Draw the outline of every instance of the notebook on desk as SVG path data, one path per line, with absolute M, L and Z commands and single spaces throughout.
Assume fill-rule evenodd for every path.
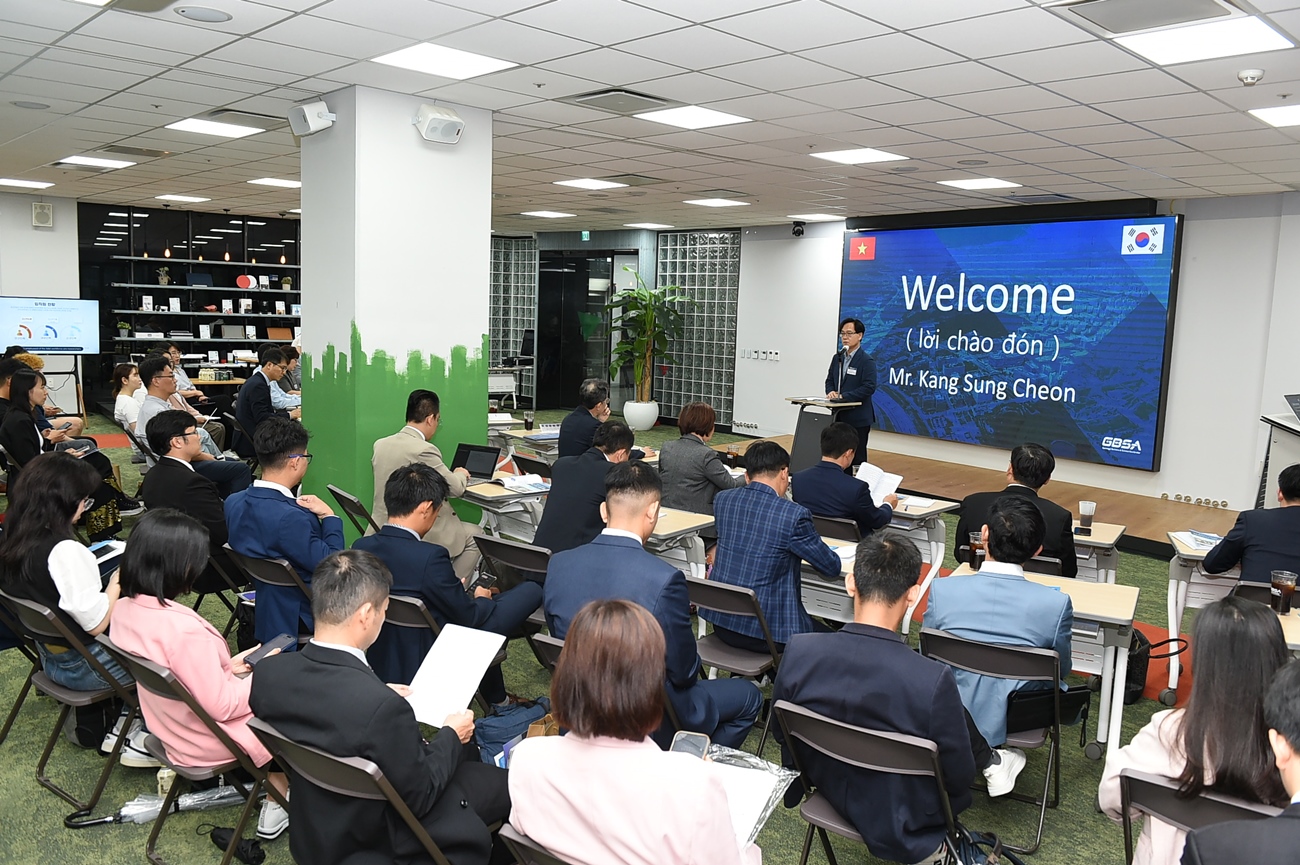
M 469 473 L 472 480 L 483 481 L 491 480 L 500 456 L 500 448 L 464 443 L 460 443 L 452 463 L 452 469 L 465 468 Z

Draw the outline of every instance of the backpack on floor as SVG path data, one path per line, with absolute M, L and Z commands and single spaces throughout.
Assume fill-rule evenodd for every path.
M 503 708 L 495 707 L 490 714 L 475 721 L 474 740 L 479 749 L 481 762 L 495 764 L 497 756 L 501 754 L 506 744 L 519 737 L 525 736 L 531 724 L 544 718 L 551 710 L 550 700 L 546 697 L 540 697 L 535 700 L 522 701 Z

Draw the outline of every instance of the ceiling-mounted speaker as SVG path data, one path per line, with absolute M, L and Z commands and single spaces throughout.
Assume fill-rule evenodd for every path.
M 32 205 L 32 223 L 33 227 L 44 228 L 52 228 L 54 223 L 53 216 L 53 203 L 46 203 L 34 202 Z
M 450 108 L 428 104 L 422 104 L 412 122 L 424 139 L 432 142 L 451 145 L 458 143 L 465 126 L 464 122 L 457 112 Z
M 321 101 L 293 106 L 288 113 L 288 120 L 292 131 L 295 136 L 304 137 L 328 128 L 333 125 L 338 116 L 329 111 L 327 103 Z

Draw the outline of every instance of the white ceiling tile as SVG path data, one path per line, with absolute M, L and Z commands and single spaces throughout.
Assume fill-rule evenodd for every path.
M 1045 148 L 1058 144 L 1050 138 L 1033 133 L 1023 132 L 1012 133 L 963 139 L 963 143 L 988 153 L 1008 153 L 1014 155 L 1016 151 Z
M 957 3 L 900 3 L 893 0 L 834 0 L 839 4 L 896 29 L 907 30 L 952 20 L 960 20 L 1024 7 L 1022 0 L 961 0 Z
M 464 81 L 420 91 L 420 95 L 452 102 L 462 105 L 496 111 L 508 109 L 538 101 L 531 96 L 485 86 L 468 81 Z
M 281 71 L 296 73 L 301 76 L 319 75 L 349 64 L 349 59 L 341 56 L 248 38 L 210 52 L 209 57 L 216 60 L 252 66 L 259 66 Z
M 947 120 L 928 123 L 915 124 L 910 127 L 913 131 L 933 137 L 954 140 L 1012 132 L 1015 128 L 987 117 L 971 117 L 962 119 Z
M 1151 139 L 1153 134 L 1139 127 L 1124 123 L 1112 122 L 1105 124 L 1056 130 L 1050 131 L 1050 137 L 1064 143 L 1085 146 L 1093 143 Z
M 762 8 L 777 5 L 789 0 L 710 0 L 703 2 L 696 0 L 636 0 L 637 5 L 648 7 L 690 21 L 698 23 L 724 18 Z
M 580 78 L 588 78 L 612 86 L 619 86 L 682 73 L 684 69 L 676 66 L 609 48 L 600 48 L 595 50 L 556 59 L 538 65 L 542 68 Z
M 113 91 L 82 85 L 74 85 L 52 81 L 42 78 L 33 78 L 11 73 L 0 80 L 0 94 L 14 94 L 7 99 L 22 99 L 26 97 L 39 97 L 46 102 L 45 97 L 83 104 L 88 104 L 111 95 Z
M 1091 145 L 1090 149 L 1100 154 L 1115 158 L 1130 156 L 1180 152 L 1188 149 L 1182 144 L 1166 139 L 1155 139 L 1148 141 L 1134 141 Z
M 555 0 L 510 15 L 509 20 L 552 32 L 566 34 L 596 44 L 615 44 L 689 26 L 687 20 L 620 0 Z
M 517 67 L 475 79 L 484 85 L 534 97 L 542 97 L 546 99 L 558 99 L 594 90 L 600 89 L 600 85 L 594 81 L 565 75 L 536 67 Z
M 713 70 L 716 76 L 768 91 L 779 91 L 845 80 L 850 77 L 848 73 L 789 54 L 784 54 L 741 63 L 732 64 Z
M 1233 134 L 1265 132 L 1277 137 L 1279 143 L 1285 140 L 1286 136 L 1279 132 L 1270 128 L 1264 129 L 1260 121 L 1248 115 L 1235 113 L 1225 113 L 1200 116 L 1184 117 L 1162 120 L 1143 121 L 1141 127 L 1162 136 L 1181 139 L 1192 135 Z
M 1063 107 L 1070 106 L 1072 102 L 1041 87 L 1023 85 L 973 93 L 959 94 L 942 97 L 944 102 L 975 113 L 996 115 L 1001 113 Z
M 776 93 L 761 93 L 734 99 L 706 102 L 709 108 L 755 120 L 772 120 L 797 116 L 808 113 L 817 107 Z M 717 127 L 715 131 L 723 135 L 729 127 Z
M 902 33 L 892 33 L 866 39 L 812 49 L 799 53 L 804 57 L 865 77 L 880 76 L 903 70 L 917 69 L 961 61 L 960 56 Z
M 310 15 L 422 41 L 432 40 L 451 32 L 486 21 L 488 16 L 477 12 L 424 0 L 384 0 L 378 3 L 371 0 L 333 0 L 310 9 Z
M 779 125 L 774 122 L 753 122 L 755 123 L 738 124 L 717 128 L 713 130 L 717 135 L 734 141 L 745 142 L 775 142 L 790 139 L 792 129 L 787 125 Z M 800 118 L 787 118 L 782 124 L 797 123 Z M 802 132 L 811 130 L 796 130 Z
M 609 118 L 609 113 L 561 102 L 545 101 L 536 101 L 507 109 L 501 113 L 502 119 L 513 120 L 523 118 L 541 122 L 546 127 L 566 125 L 585 124 Z
M 83 25 L 78 32 L 84 35 L 102 38 L 131 45 L 142 45 L 170 51 L 197 54 L 207 52 L 238 39 L 238 35 L 179 23 L 183 20 L 176 16 L 176 23 L 161 18 L 115 10 L 110 10 Z
M 702 26 L 694 25 L 688 28 L 624 43 L 619 46 L 621 50 L 680 66 L 699 69 L 730 65 L 772 55 L 773 49 Z
M 28 57 L 21 55 L 0 52 L 0 76 L 12 70 L 28 60 Z
M 799 51 L 835 42 L 849 41 L 885 34 L 889 28 L 820 0 L 797 0 L 791 2 L 717 21 L 712 26 L 725 32 L 787 52 Z
M 910 100 L 914 98 L 913 94 L 867 79 L 856 78 L 849 80 L 786 91 L 786 95 L 817 105 L 837 110 L 845 110 Z
M 879 127 L 881 123 L 846 112 L 825 111 L 786 118 L 774 121 L 776 125 L 790 129 L 820 135 L 834 136 L 835 133 L 867 130 Z
M 86 21 L 106 11 L 94 7 L 78 4 L 44 2 L 36 3 L 29 0 L 0 0 L 0 22 L 10 22 L 62 31 L 73 30 Z M 7 27 L 0 27 L 0 30 L 7 30 Z
M 641 83 L 637 89 L 649 95 L 690 104 L 708 103 L 754 95 L 760 92 L 755 88 L 729 81 L 701 72 L 691 72 Z
M 1018 79 L 980 63 L 968 62 L 957 63 L 877 76 L 876 80 L 887 85 L 930 98 L 940 98 L 950 95 L 1012 87 L 1022 84 Z
M 581 128 L 595 132 L 635 140 L 661 134 L 665 128 L 662 124 L 643 120 L 633 117 L 611 116 L 604 119 L 583 123 Z
M 534 64 L 590 50 L 598 46 L 586 42 L 508 21 L 496 19 L 438 38 L 438 44 L 521 64 Z
M 185 64 L 181 69 L 197 75 L 215 75 L 224 78 L 233 78 L 243 82 L 249 82 L 248 87 L 254 84 L 273 85 L 285 85 L 298 82 L 303 78 L 303 74 L 283 71 L 206 57 L 199 57 Z M 332 84 L 331 89 L 337 89 L 340 84 Z
M 56 62 L 46 59 L 42 56 L 30 60 L 21 71 L 22 76 L 40 78 L 49 82 L 81 86 L 91 86 L 101 89 L 114 91 L 127 88 L 148 78 L 153 72 L 144 74 L 120 72 L 63 62 Z
M 1179 137 L 1179 141 L 1198 150 L 1212 153 L 1230 149 L 1255 148 L 1278 146 L 1290 147 L 1294 141 L 1276 129 L 1257 129 L 1252 130 L 1213 134 L 1189 134 Z
M 211 87 L 204 87 L 188 83 L 155 78 L 130 89 L 129 92 L 148 97 L 156 97 L 166 107 L 167 101 L 173 101 L 203 105 L 213 108 L 223 106 L 231 102 L 245 98 L 248 94 Z M 175 122 L 173 118 L 166 123 Z
M 366 59 L 395 51 L 413 44 L 411 38 L 366 29 L 308 15 L 299 15 L 258 32 L 258 38 L 269 42 L 302 50 L 323 52 L 355 59 Z
M 966 56 L 978 59 L 1095 40 L 1093 35 L 1050 12 L 1037 8 L 1022 8 L 991 15 L 947 23 L 911 31 L 915 36 Z
M 1105 126 L 1113 122 L 1113 118 L 1092 108 L 1080 104 L 1066 107 L 1034 111 L 998 114 L 999 119 L 1022 129 L 1039 132 L 1089 126 Z
M 916 99 L 911 101 L 878 106 L 860 110 L 858 113 L 880 123 L 897 126 L 907 126 L 939 120 L 951 120 L 970 117 L 974 115 L 958 108 L 931 99 Z
M 1113 74 L 1049 83 L 1044 86 L 1053 91 L 1087 104 L 1098 104 L 1126 100 L 1139 96 L 1143 98 L 1190 93 L 1192 88 L 1161 69 L 1148 68 Z
M 1103 107 L 1106 112 L 1127 121 L 1138 121 L 1177 117 L 1193 116 L 1230 111 L 1231 109 L 1211 97 L 1201 93 L 1185 94 L 1144 98 L 1108 103 Z
M 1102 40 L 991 58 L 984 61 L 989 65 L 1032 83 L 1039 83 L 1101 75 L 1137 69 L 1150 68 L 1150 64 Z

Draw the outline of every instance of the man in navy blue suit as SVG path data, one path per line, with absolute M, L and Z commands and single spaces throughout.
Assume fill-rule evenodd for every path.
M 936 747 L 954 817 L 971 805 L 970 785 L 980 764 L 989 764 L 989 749 L 976 730 L 972 738 L 954 676 L 947 666 L 913 652 L 897 632 L 905 614 L 919 594 L 920 553 L 910 541 L 896 532 L 877 532 L 859 543 L 853 573 L 846 576 L 845 587 L 854 602 L 854 621 L 835 633 L 795 635 L 788 644 L 773 689 L 772 701 L 785 700 L 838 721 L 880 732 L 899 733 L 933 741 Z M 848 766 L 801 744 L 796 747 L 805 778 L 855 827 L 874 856 L 903 863 L 943 862 L 946 828 L 943 811 L 932 779 L 889 774 Z M 784 765 L 794 767 L 790 744 L 777 729 Z M 802 788 L 796 784 L 787 791 L 787 806 L 797 805 Z
M 552 466 L 552 483 L 533 543 L 554 553 L 575 548 L 589 542 L 599 534 L 603 526 L 600 507 L 605 495 L 605 478 L 613 466 L 628 461 L 634 440 L 633 431 L 621 421 L 609 420 L 597 427 L 591 447 L 577 456 L 562 457 Z
M 1205 557 L 1203 567 L 1209 573 L 1221 573 L 1240 563 L 1242 580 L 1270 584 L 1272 570 L 1300 571 L 1300 463 L 1283 469 L 1279 474 L 1278 508 L 1256 509 L 1241 512 L 1233 528 Z
M 811 510 L 814 515 L 855 520 L 863 537 L 873 531 L 884 528 L 890 524 L 898 499 L 894 494 L 885 495 L 880 506 L 875 505 L 869 484 L 845 472 L 854 461 L 858 440 L 857 431 L 847 423 L 835 422 L 823 429 L 820 435 L 822 458 L 820 462 L 793 475 L 791 479 L 793 500 Z
M 840 411 L 836 418 L 853 426 L 858 434 L 858 443 L 853 461 L 854 465 L 867 461 L 867 441 L 875 416 L 872 398 L 877 388 L 877 373 L 875 360 L 861 347 L 865 326 L 862 321 L 854 318 L 846 318 L 838 325 L 842 349 L 832 358 L 825 384 L 827 399 L 859 402 L 863 405 Z
M 382 492 L 388 520 L 378 533 L 358 539 L 352 548 L 374 554 L 384 562 L 394 576 L 390 594 L 420 598 L 440 626 L 450 624 L 487 631 L 510 637 L 518 635 L 525 620 L 542 602 L 542 587 L 529 580 L 496 595 L 490 588 L 474 588 L 471 595 L 454 570 L 448 550 L 443 546 L 420 541 L 434 525 L 449 491 L 447 483 L 432 466 L 417 462 L 392 471 Z M 384 682 L 410 683 L 434 640 L 430 631 L 386 625 L 367 653 L 369 664 Z M 508 701 L 500 666 L 492 666 L 485 675 L 480 688 L 487 701 L 498 704 Z
M 311 457 L 308 450 L 309 433 L 299 422 L 280 417 L 270 417 L 254 433 L 254 447 L 263 472 L 263 479 L 254 481 L 252 486 L 225 499 L 224 508 L 231 546 L 237 552 L 253 558 L 285 558 L 309 587 L 316 565 L 329 554 L 345 549 L 342 521 L 325 502 L 313 495 L 295 496 L 294 491 L 305 477 Z M 310 601 L 295 587 L 278 587 L 256 582 L 255 636 L 260 643 L 282 634 L 311 633 L 313 625 Z
M 301 417 L 301 408 L 285 409 L 275 409 L 272 404 L 270 393 L 271 382 L 279 381 L 285 374 L 288 368 L 288 363 L 283 354 L 278 348 L 272 347 L 263 352 L 260 358 L 260 365 L 239 389 L 235 407 L 235 415 L 240 424 L 255 441 L 250 442 L 236 430 L 234 439 L 235 451 L 245 457 L 252 456 L 256 449 L 256 431 L 264 421 L 272 417 L 279 417 L 297 420 Z
M 708 734 L 718 744 L 739 748 L 747 737 L 762 705 L 762 694 L 753 683 L 739 678 L 699 679 L 700 660 L 691 626 L 687 586 L 683 571 L 645 551 L 643 545 L 653 532 L 658 518 L 663 484 L 656 469 L 636 460 L 615 466 L 606 476 L 606 498 L 600 507 L 606 527 L 592 543 L 552 556 L 544 589 L 544 606 L 551 635 L 563 639 L 576 612 L 591 600 L 624 599 L 646 607 L 659 623 L 665 635 L 667 692 L 683 728 Z M 673 731 L 665 724 L 654 736 L 663 747 L 670 743 Z

